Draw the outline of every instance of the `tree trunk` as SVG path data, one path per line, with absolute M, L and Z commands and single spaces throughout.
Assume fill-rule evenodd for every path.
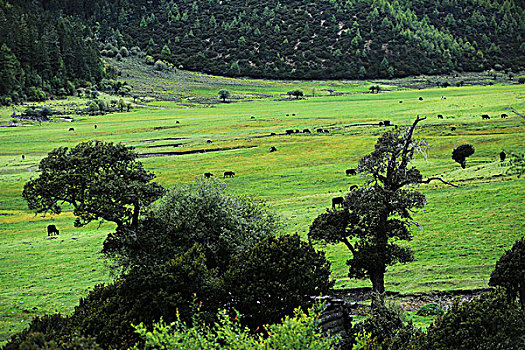
M 371 274 L 370 279 L 372 283 L 372 297 L 371 302 L 372 300 L 371 306 L 372 310 L 377 306 L 378 306 L 383 303 L 382 298 L 377 298 L 381 295 L 384 294 L 385 290 L 384 283 L 384 272 L 380 272 L 380 273 Z

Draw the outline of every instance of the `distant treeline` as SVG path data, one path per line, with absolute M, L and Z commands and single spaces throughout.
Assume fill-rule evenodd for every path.
M 104 71 L 97 44 L 92 38 L 91 30 L 77 20 L 67 16 L 58 15 L 44 10 L 38 6 L 38 1 L 12 0 L 0 0 L 0 104 L 6 104 L 20 100 L 43 100 L 50 95 L 69 95 L 75 92 L 75 88 L 98 82 L 103 76 Z
M 156 59 L 162 59 L 187 69 L 222 75 L 301 79 L 324 78 L 356 78 L 397 77 L 411 75 L 448 73 L 452 71 L 478 71 L 491 68 L 519 70 L 524 67 L 525 46 L 523 38 L 525 27 L 523 2 L 516 0 L 321 0 L 314 1 L 294 0 L 281 1 L 245 0 L 44 0 L 40 3 L 45 9 L 80 16 L 92 25 L 99 41 L 104 45 L 112 44 L 116 48 L 123 46 L 138 46 Z

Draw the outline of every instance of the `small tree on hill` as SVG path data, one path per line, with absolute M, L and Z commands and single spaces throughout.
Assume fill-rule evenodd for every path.
M 510 302 L 514 301 L 519 296 L 521 307 L 525 311 L 525 241 L 523 237 L 518 239 L 510 250 L 506 251 L 496 263 L 495 269 L 492 273 L 489 282 L 489 286 L 499 286 L 504 287 L 509 301 Z
M 412 237 L 409 226 L 413 220 L 411 212 L 422 207 L 427 203 L 424 195 L 406 187 L 436 180 L 451 184 L 435 176 L 424 181 L 419 171 L 410 164 L 415 154 L 427 145 L 424 141 L 413 138 L 413 132 L 418 122 L 425 119 L 418 117 L 403 135 L 400 131 L 389 131 L 379 138 L 372 153 L 362 158 L 357 169 L 359 173 L 370 177 L 366 186 L 350 192 L 346 197 L 344 203 L 344 210 L 329 210 L 316 218 L 310 227 L 309 238 L 333 244 L 344 243 L 353 256 L 346 262 L 350 266 L 348 275 L 353 278 L 369 278 L 372 283 L 372 292 L 381 294 L 385 291 L 384 278 L 387 266 L 399 262 L 408 262 L 414 259 L 413 252 L 408 248 L 397 245 L 396 241 L 409 241 Z M 380 299 L 373 300 L 372 308 L 377 302 L 381 303 Z
M 82 142 L 73 148 L 61 147 L 50 152 L 39 164 L 40 174 L 38 178 L 31 180 L 24 185 L 23 196 L 28 204 L 29 209 L 39 213 L 45 213 L 49 212 L 59 214 L 62 210 L 61 205 L 66 202 L 74 207 L 73 213 L 76 217 L 75 226 L 82 226 L 94 220 L 102 219 L 116 223 L 118 227 L 126 225 L 137 225 L 140 212 L 164 193 L 163 187 L 152 181 L 155 175 L 145 170 L 142 165 L 137 159 L 137 155 L 129 148 L 121 144 L 115 144 L 99 141 Z
M 230 93 L 229 91 L 225 89 L 221 89 L 218 93 L 219 97 L 220 98 L 224 101 L 222 102 L 226 102 L 226 99 L 230 97 Z
M 463 169 L 465 169 L 466 165 L 466 158 L 474 154 L 475 150 L 473 146 L 469 144 L 466 144 L 459 146 L 453 150 L 452 155 L 452 159 L 453 159 L 458 163 L 460 164 Z

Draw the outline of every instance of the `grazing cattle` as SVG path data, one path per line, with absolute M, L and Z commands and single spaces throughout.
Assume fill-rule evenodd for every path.
M 212 140 L 208 139 L 206 142 L 209 144 L 212 143 Z
M 509 116 L 507 114 L 503 113 L 502 115 L 501 113 L 501 118 L 506 118 Z
M 95 123 L 94 128 L 95 129 L 97 129 L 97 125 Z
M 268 151 L 273 152 L 277 151 L 276 147 L 272 146 L 268 149 L 270 150 Z
M 342 197 L 335 197 L 333 198 L 332 199 L 332 208 L 335 209 L 336 205 L 340 205 L 338 206 L 342 207 L 344 202 L 344 198 Z
M 25 155 L 23 155 L 21 156 L 22 160 L 25 160 Z
M 251 116 L 250 119 L 255 119 L 255 116 Z
M 438 114 L 437 117 L 439 119 L 443 119 L 443 115 L 442 114 Z
M 359 187 L 356 185 L 352 185 L 351 187 L 350 185 L 349 191 L 352 191 L 357 189 Z
M 310 133 L 312 132 L 308 129 L 303 129 L 303 133 Z
M 176 123 L 177 124 L 181 123 L 177 120 Z
M 379 126 L 383 126 L 384 125 L 382 121 L 381 120 L 378 124 Z
M 295 116 L 297 114 L 293 113 L 292 112 L 292 116 Z
M 47 226 L 47 230 L 48 236 L 53 236 L 54 234 L 59 235 L 59 231 L 55 225 L 53 224 Z
M 68 129 L 70 130 L 68 131 L 74 131 L 76 130 L 72 127 Z
M 502 162 L 506 159 L 506 153 L 503 151 L 499 153 L 501 163 Z
M 348 176 L 352 175 L 356 175 L 357 174 L 357 170 L 355 169 L 346 169 L 346 175 Z
M 400 99 L 399 103 L 403 103 L 402 99 L 401 101 Z
M 273 132 L 272 133 L 271 131 L 270 136 L 274 136 L 277 134 Z
M 293 129 L 289 129 L 285 131 L 287 135 L 290 135 L 294 133 L 294 130 Z
M 424 99 L 421 97 L 418 98 L 420 102 L 421 101 Z
M 482 119 L 490 119 L 490 116 L 485 114 L 483 114 L 482 117 Z
M 224 178 L 228 177 L 232 177 L 236 174 L 232 171 L 225 171 L 223 176 Z
M 382 123 L 384 123 L 384 126 L 390 126 L 391 124 L 392 123 L 388 120 L 386 120 Z
M 210 178 L 214 175 L 210 172 L 207 172 L 202 175 L 206 178 Z
M 451 131 L 455 131 L 456 129 L 456 127 L 451 127 Z
M 289 114 L 286 114 L 286 116 L 289 116 Z
M 446 96 L 441 96 L 441 99 L 446 99 Z
M 323 129 L 321 128 L 319 128 L 315 130 L 317 131 L 315 132 L 319 133 L 323 133 Z
M 299 129 L 295 129 L 295 133 L 300 133 L 300 130 Z
M 323 129 L 323 131 L 321 132 L 325 133 L 329 133 L 329 130 L 327 129 Z

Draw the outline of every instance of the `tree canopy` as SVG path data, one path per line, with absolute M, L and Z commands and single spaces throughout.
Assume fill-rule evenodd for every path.
M 38 178 L 31 180 L 24 185 L 23 196 L 28 204 L 29 209 L 39 213 L 61 213 L 63 204 L 68 203 L 73 207 L 76 226 L 82 226 L 92 221 L 101 219 L 116 223 L 119 228 L 125 225 L 137 226 L 139 216 L 144 209 L 164 193 L 163 187 L 152 181 L 156 175 L 144 169 L 142 163 L 137 160 L 137 155 L 132 149 L 120 144 L 98 141 L 87 141 L 79 144 L 73 148 L 63 147 L 52 150 L 39 164 L 40 173 Z

